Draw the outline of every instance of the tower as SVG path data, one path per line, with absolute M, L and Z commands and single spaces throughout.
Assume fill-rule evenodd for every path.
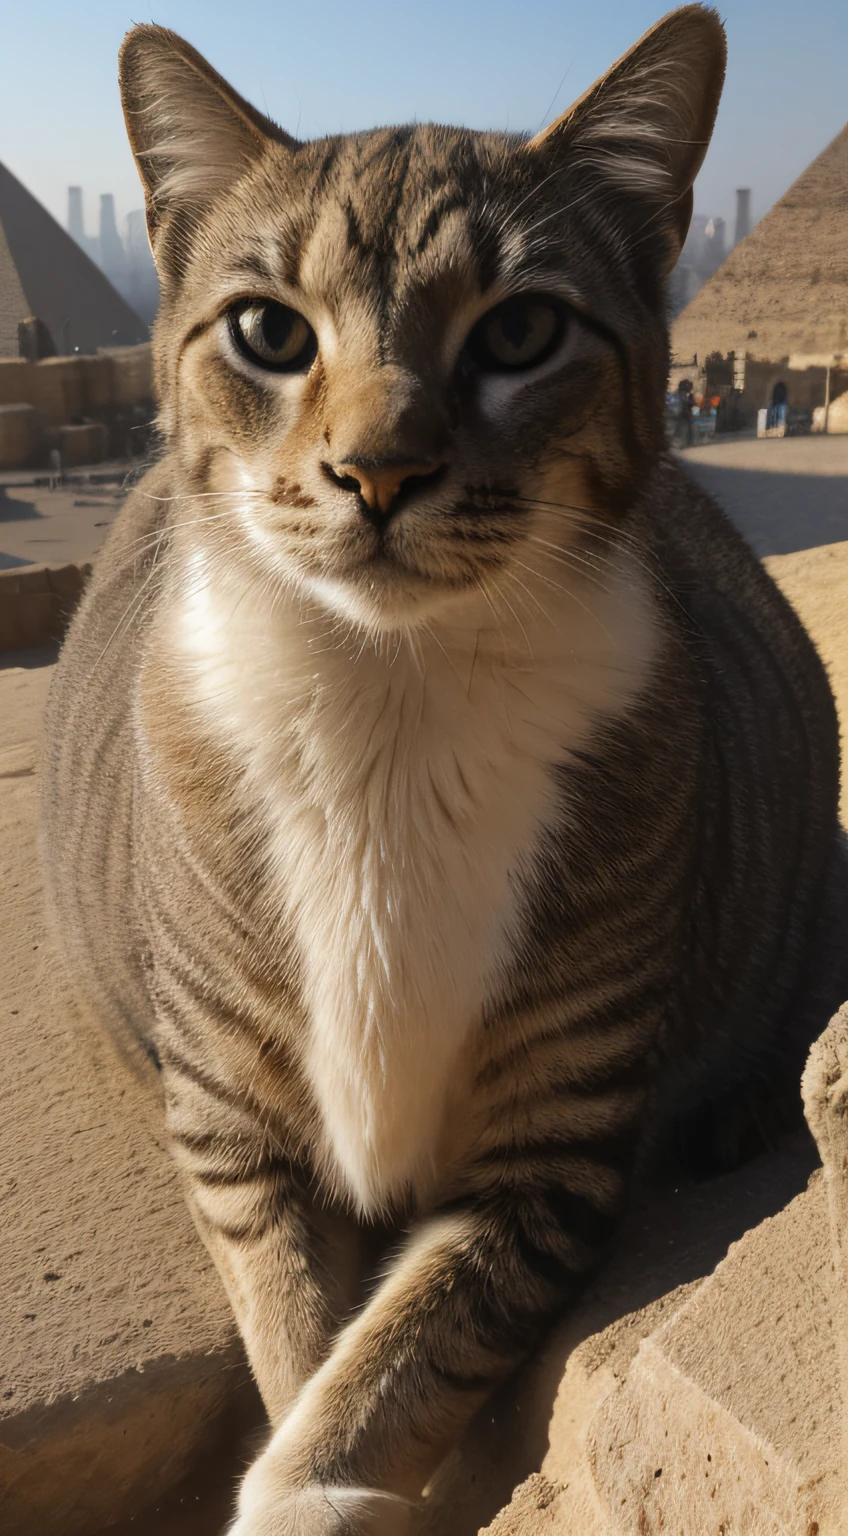
M 734 244 L 738 245 L 749 235 L 751 226 L 750 217 L 750 209 L 751 189 L 741 188 L 736 191 L 737 203 Z
M 125 296 L 137 313 L 150 325 L 155 318 L 159 301 L 159 284 L 149 242 L 144 210 L 134 210 L 127 214 L 127 250 L 128 282 Z
M 67 228 L 70 235 L 81 247 L 85 248 L 85 236 L 83 211 L 82 188 L 78 186 L 70 186 L 68 190 L 68 211 Z
M 100 205 L 100 263 L 103 271 L 109 280 L 122 292 L 126 284 L 127 266 L 126 254 L 117 228 L 113 194 L 101 194 Z

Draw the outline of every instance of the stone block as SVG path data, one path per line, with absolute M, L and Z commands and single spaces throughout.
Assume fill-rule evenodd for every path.
M 37 465 L 43 456 L 43 423 L 39 412 L 29 403 L 0 405 L 0 470 L 25 468 Z
M 827 415 L 827 433 L 838 434 L 848 433 L 848 391 L 831 401 Z
M 61 426 L 59 430 L 59 443 L 63 469 L 67 469 L 101 462 L 108 457 L 109 435 L 107 427 L 101 422 L 92 420 L 78 424 Z
M 136 346 L 105 349 L 92 356 L 56 357 L 46 358 L 36 363 L 20 358 L 0 359 L 0 405 L 26 403 L 40 411 L 48 424 L 59 426 L 82 416 L 109 417 L 113 412 L 149 404 L 153 397 L 153 363 L 150 343 Z
M 95 416 L 109 411 L 113 403 L 114 388 L 113 365 L 109 356 L 102 354 L 91 356 L 81 356 L 78 360 L 78 367 L 81 381 L 82 403 L 82 410 L 85 416 Z
M 30 380 L 36 365 L 23 358 L 0 358 L 0 405 L 10 405 L 23 403 L 32 404 Z
M 805 1109 L 824 1163 L 805 1191 L 734 1243 L 711 1275 L 610 1324 L 569 1351 L 554 1407 L 541 1471 L 523 1482 L 488 1530 L 491 1536 L 657 1536 L 672 1531 L 678 1536 L 844 1536 L 848 1528 L 848 1111 L 848 1004 L 833 1020 L 811 1052 L 803 1083 Z
M 45 359 L 32 365 L 29 380 L 29 402 L 39 409 L 49 424 L 59 426 L 81 416 L 83 412 L 82 377 L 78 359 L 73 357 L 57 357 Z
M 91 570 L 90 564 L 69 564 L 61 567 L 27 566 L 0 571 L 0 652 L 40 647 L 60 639 L 71 615 L 79 600 Z
M 829 1272 L 830 1296 L 834 1326 L 833 1339 L 840 1369 L 842 1414 L 841 1439 L 842 1487 L 848 1490 L 848 1006 L 847 1002 L 839 1011 L 811 1051 L 802 1084 L 806 1115 L 822 1157 L 830 1228 L 831 1264 Z M 845 1527 L 848 1531 L 848 1500 L 846 1496 Z
M 539 1475 L 523 1485 L 489 1529 L 491 1536 L 575 1536 L 656 1536 L 672 1530 L 676 1536 L 835 1536 L 844 1529 L 840 1385 L 830 1285 L 831 1256 L 824 1182 L 819 1175 L 807 1191 L 735 1244 L 713 1275 L 670 1301 L 667 1316 L 647 1308 L 580 1345 L 568 1362 L 550 1425 L 550 1446 Z M 621 1343 L 629 1332 L 632 1354 Z
M 97 356 L 109 359 L 112 369 L 112 404 L 118 407 L 125 407 L 148 402 L 154 397 L 152 346 L 148 343 L 129 347 L 102 349 Z

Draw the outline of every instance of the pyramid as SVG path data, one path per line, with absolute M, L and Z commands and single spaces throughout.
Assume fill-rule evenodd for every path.
M 682 312 L 672 327 L 672 355 L 676 361 L 703 360 L 710 352 L 735 353 L 775 361 L 792 354 L 848 354 L 848 125 L 814 160 Z
M 149 339 L 146 326 L 77 244 L 4 165 L 0 164 L 0 358 L 19 356 L 18 324 L 34 315 L 45 325 L 58 355 L 67 352 L 93 353 L 97 348 L 129 345 Z

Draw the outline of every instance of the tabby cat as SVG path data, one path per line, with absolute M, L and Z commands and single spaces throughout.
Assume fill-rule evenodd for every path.
M 413 1530 L 422 1490 L 475 1411 L 579 1289 L 614 1232 L 639 1147 L 677 1125 L 698 1154 L 730 1156 L 741 1106 L 797 1080 L 807 1044 L 848 990 L 844 954 L 831 940 L 844 864 L 837 828 L 838 737 L 827 679 L 804 630 L 745 544 L 665 449 L 666 279 L 683 243 L 724 77 L 725 35 L 714 11 L 687 5 L 661 22 L 559 120 L 535 138 L 420 125 L 298 143 L 246 103 L 178 36 L 151 25 L 130 32 L 120 57 L 123 100 L 163 289 L 154 348 L 165 450 L 117 518 L 61 657 L 50 706 L 46 836 L 51 894 L 71 954 L 116 1027 L 127 1023 L 160 1063 L 168 1132 L 197 1225 L 230 1295 L 273 1432 L 242 1484 L 237 1536 L 393 1535 Z

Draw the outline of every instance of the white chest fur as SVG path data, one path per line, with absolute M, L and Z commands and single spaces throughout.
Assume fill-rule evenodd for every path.
M 568 610 L 506 632 L 484 615 L 398 645 L 333 641 L 332 620 L 262 601 L 194 564 L 169 637 L 185 657 L 192 700 L 243 762 L 264 810 L 269 882 L 297 935 L 310 1030 L 303 1058 L 325 1129 L 332 1176 L 363 1211 L 378 1211 L 408 1185 L 423 1194 L 433 1176 L 455 1090 L 460 1053 L 510 952 L 520 894 L 518 876 L 542 836 L 552 808 L 552 765 L 585 741 L 599 717 L 624 709 L 645 679 L 654 645 L 649 603 L 632 570 L 581 596 Z

